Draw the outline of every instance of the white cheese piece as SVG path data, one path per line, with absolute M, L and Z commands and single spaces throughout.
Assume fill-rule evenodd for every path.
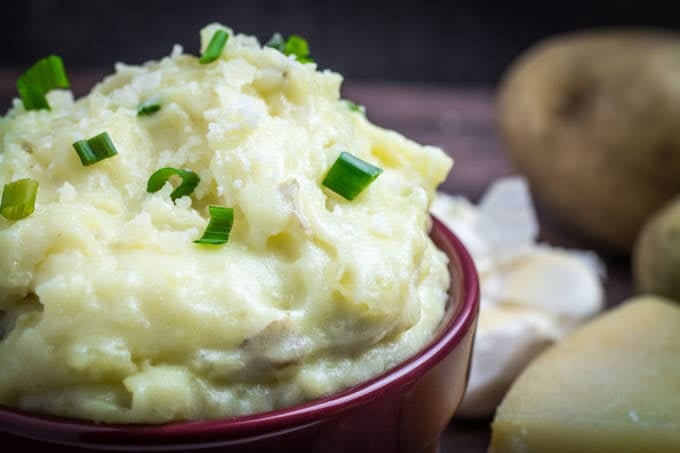
M 484 309 L 483 314 L 479 319 L 472 363 L 471 376 L 465 397 L 457 413 L 472 417 L 483 417 L 492 413 L 515 377 L 532 358 L 559 338 L 561 330 L 552 317 L 540 310 L 522 307 L 491 306 Z
M 525 179 L 515 177 L 500 179 L 490 187 L 477 207 L 464 198 L 438 193 L 430 211 L 455 232 L 472 255 L 480 277 L 481 305 L 467 392 L 457 414 L 463 417 L 481 417 L 490 416 L 515 378 L 536 355 L 601 309 L 604 297 L 601 280 L 603 266 L 595 254 L 588 252 L 567 250 L 537 243 L 538 225 Z
M 597 275 L 579 259 L 562 250 L 536 246 L 530 253 L 520 256 L 504 269 L 503 275 L 504 279 L 499 297 L 503 303 L 530 306 L 543 311 L 551 315 L 568 329 L 594 313 L 599 308 L 597 304 L 603 297 L 603 290 Z
M 479 218 L 476 225 L 480 235 L 496 251 L 502 253 L 511 253 L 529 246 L 533 245 L 538 235 L 539 227 L 529 193 L 526 181 L 520 178 L 505 178 L 499 180 L 491 186 L 481 200 L 479 206 Z

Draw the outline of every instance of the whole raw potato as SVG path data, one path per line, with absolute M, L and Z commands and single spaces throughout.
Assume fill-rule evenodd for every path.
M 510 68 L 500 86 L 498 98 L 498 124 L 501 137 L 518 169 L 526 174 L 536 198 L 558 219 L 608 248 L 628 253 L 644 221 L 665 202 L 680 191 L 680 34 L 655 30 L 625 29 L 581 32 L 548 39 L 526 52 Z
M 675 300 L 680 302 L 680 196 L 678 196 L 651 217 L 645 225 L 635 244 L 633 256 L 633 268 L 636 290 L 641 293 L 651 293 Z

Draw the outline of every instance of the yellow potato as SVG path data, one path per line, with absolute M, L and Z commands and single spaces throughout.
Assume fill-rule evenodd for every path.
M 633 257 L 633 266 L 636 288 L 640 293 L 652 293 L 680 301 L 680 197 L 676 197 L 649 220 L 645 225 L 635 245 Z
M 610 249 L 629 253 L 636 236 L 645 220 L 665 202 L 680 191 L 680 34 L 654 30 L 627 29 L 583 32 L 552 38 L 530 49 L 511 66 L 500 86 L 498 97 L 498 125 L 501 138 L 518 169 L 526 174 L 536 197 L 559 220 Z

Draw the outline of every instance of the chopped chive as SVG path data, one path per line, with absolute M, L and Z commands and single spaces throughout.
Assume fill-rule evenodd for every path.
M 51 109 L 46 98 L 46 94 L 53 89 L 58 88 L 67 88 L 71 85 L 66 75 L 62 59 L 59 56 L 51 55 L 38 61 L 32 66 L 18 79 L 16 84 L 18 92 L 26 110 Z
M 233 224 L 234 217 L 233 208 L 229 208 L 209 205 L 210 220 L 201 238 L 193 241 L 194 243 L 205 244 L 218 245 L 226 243 L 229 239 L 230 234 Z
M 267 42 L 266 46 L 269 47 L 273 48 L 283 53 L 285 53 L 285 41 L 281 34 L 277 32 L 272 35 L 272 36 L 268 42 Z
M 180 185 L 174 189 L 170 196 L 173 202 L 180 197 L 191 194 L 194 190 L 200 181 L 199 176 L 193 171 L 186 169 L 183 170 L 170 167 L 165 167 L 154 172 L 150 177 L 147 184 L 147 192 L 152 193 L 159 191 L 170 178 L 175 175 L 180 177 L 182 181 Z
M 202 64 L 207 64 L 212 62 L 218 59 L 221 54 L 223 49 L 227 42 L 229 35 L 225 30 L 217 30 L 213 35 L 207 47 L 198 61 Z
M 365 108 L 363 105 L 359 105 L 350 100 L 344 99 L 342 101 L 350 111 L 355 112 L 357 112 L 365 115 Z
M 161 109 L 161 104 L 155 99 L 150 99 L 145 101 L 138 105 L 137 112 L 137 116 L 149 116 L 157 112 Z
M 273 35 L 267 43 L 266 46 L 271 47 L 279 51 L 288 56 L 293 55 L 300 62 L 302 63 L 315 62 L 309 55 L 309 46 L 307 41 L 303 37 L 294 34 L 289 36 L 285 41 L 280 33 L 274 33 Z
M 374 181 L 383 170 L 368 163 L 347 152 L 342 152 L 331 167 L 324 179 L 322 184 L 344 198 L 350 201 L 354 199 L 367 187 Z
M 298 61 L 303 63 L 315 61 L 309 56 L 309 48 L 308 43 L 305 39 L 298 35 L 290 35 L 286 41 L 284 53 L 287 55 L 294 55 Z
M 45 94 L 41 91 L 31 86 L 21 84 L 17 84 L 17 90 L 26 110 L 39 110 L 43 109 L 47 110 L 51 110 Z
M 39 185 L 37 181 L 32 178 L 21 179 L 7 184 L 4 187 L 0 204 L 0 215 L 10 220 L 17 220 L 22 219 L 34 212 L 36 199 Z
M 110 138 L 106 132 L 103 132 L 89 139 L 79 141 L 72 144 L 77 153 L 83 165 L 86 166 L 92 165 L 104 159 L 117 155 L 117 151 Z

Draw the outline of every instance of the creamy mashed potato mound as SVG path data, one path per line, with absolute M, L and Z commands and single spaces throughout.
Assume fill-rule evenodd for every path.
M 364 381 L 408 358 L 430 340 L 443 315 L 449 281 L 445 257 L 429 239 L 428 205 L 453 162 L 438 148 L 418 145 L 396 133 L 376 127 L 340 100 L 341 76 L 260 45 L 254 37 L 232 34 L 218 61 L 205 65 L 176 47 L 171 56 L 139 66 L 120 65 L 86 97 L 75 101 L 69 91 L 51 91 L 47 97 L 53 110 L 26 111 L 19 100 L 0 122 L 0 186 L 24 177 L 40 182 L 35 212 L 20 221 L 0 220 L 0 403 L 31 410 L 100 421 L 156 423 L 254 413 L 306 401 Z M 385 170 L 355 201 L 346 201 L 320 184 L 341 151 L 347 151 Z M 171 202 L 172 180 L 154 195 L 145 191 L 150 174 L 162 167 L 189 168 L 201 177 L 194 193 Z M 219 246 L 195 244 L 207 225 L 209 204 L 234 208 L 234 224 L 229 243 Z M 107 131 L 120 154 L 84 168 L 71 144 Z M 151 116 L 136 116 L 139 103 L 157 99 L 162 108 Z M 203 47 L 220 26 L 214 23 L 201 31 Z

